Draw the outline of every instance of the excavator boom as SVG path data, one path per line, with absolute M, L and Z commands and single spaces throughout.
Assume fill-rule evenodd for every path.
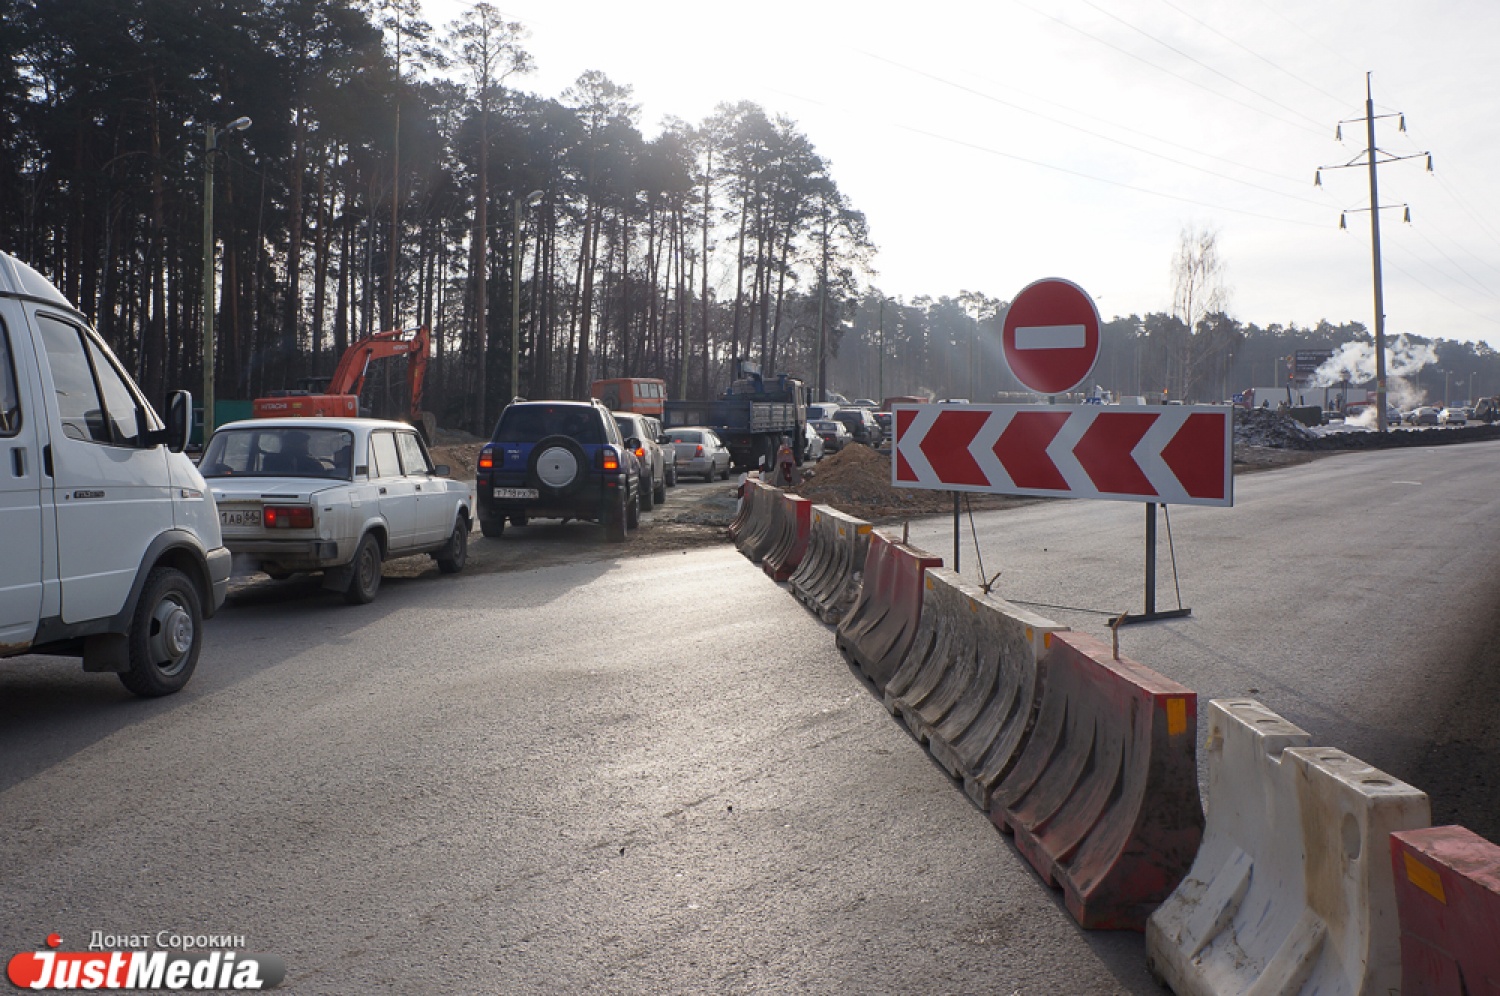
M 303 416 L 358 416 L 359 398 L 372 360 L 403 356 L 408 357 L 407 374 L 410 402 L 410 416 L 415 425 L 423 425 L 422 393 L 430 347 L 430 330 L 426 325 L 408 329 L 397 329 L 376 333 L 351 345 L 342 356 L 324 392 L 273 392 L 270 396 L 254 400 L 252 408 L 253 417 Z

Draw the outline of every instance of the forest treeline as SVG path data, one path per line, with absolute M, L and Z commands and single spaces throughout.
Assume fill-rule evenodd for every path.
M 584 397 L 595 377 L 663 376 L 672 394 L 698 398 L 722 390 L 740 358 L 817 383 L 822 356 L 827 386 L 852 396 L 920 393 L 985 398 L 1013 387 L 994 346 L 1005 302 L 976 292 L 895 301 L 878 290 L 866 218 L 838 187 L 830 164 L 793 120 L 745 102 L 723 104 L 701 122 L 669 120 L 648 136 L 628 85 L 590 71 L 554 98 L 523 89 L 531 61 L 522 27 L 480 2 L 453 25 L 428 25 L 414 0 L 0 0 L 0 245 L 48 275 L 92 320 L 152 396 L 202 385 L 204 179 L 210 165 L 214 179 L 216 395 L 243 400 L 329 372 L 349 343 L 380 329 L 429 324 L 435 344 L 424 401 L 443 424 L 485 433 L 508 397 L 513 364 L 524 396 Z M 1120 318 L 1109 324 L 1097 379 L 1118 391 L 1215 400 L 1236 368 L 1336 337 L 1364 334 L 1362 326 L 1257 329 L 1220 313 Z M 206 131 L 244 115 L 254 122 L 205 151 Z M 1493 351 L 1453 342 L 1460 362 L 1488 370 Z M 374 376 L 378 390 L 401 379 Z

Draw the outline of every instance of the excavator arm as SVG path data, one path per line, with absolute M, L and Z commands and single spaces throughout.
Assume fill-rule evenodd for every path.
M 412 417 L 420 419 L 423 383 L 430 349 L 430 331 L 426 325 L 410 329 L 393 330 L 377 333 L 350 346 L 341 358 L 327 389 L 327 394 L 360 396 L 371 360 L 402 356 L 408 356 L 407 374 Z

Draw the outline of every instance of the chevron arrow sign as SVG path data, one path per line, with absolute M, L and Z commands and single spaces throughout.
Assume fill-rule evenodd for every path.
M 924 489 L 1232 507 L 1232 409 L 1222 406 L 966 405 L 927 404 L 894 407 L 893 486 Z

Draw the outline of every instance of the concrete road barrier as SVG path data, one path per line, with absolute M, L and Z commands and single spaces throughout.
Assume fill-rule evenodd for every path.
M 1461 826 L 1446 826 L 1392 833 L 1389 841 L 1400 928 L 1401 996 L 1500 996 L 1500 847 Z
M 813 507 L 808 553 L 802 566 L 790 578 L 792 593 L 826 622 L 838 624 L 856 599 L 862 585 L 864 562 L 871 531 L 870 524 L 825 505 Z
M 922 612 L 925 570 L 942 567 L 942 558 L 887 537 L 878 531 L 871 531 L 860 594 L 850 611 L 839 624 L 835 644 L 883 694 L 890 679 L 911 647 L 918 630 Z
M 759 478 L 758 472 L 753 472 L 742 480 L 737 489 L 737 504 L 736 511 L 727 528 L 728 535 L 732 541 L 738 541 L 738 536 L 750 514 L 751 509 L 748 497 Z
M 1196 693 L 1130 659 L 1115 659 L 1109 646 L 1081 633 L 1057 632 L 1044 662 L 1045 678 L 1036 723 L 1014 767 L 994 790 L 989 816 L 1003 830 L 1013 832 L 1018 849 L 1045 880 L 1062 888 L 1067 909 L 1084 928 L 1143 930 L 1152 911 L 1172 893 L 1192 863 L 1204 826 L 1196 772 Z
M 1209 814 L 1202 845 L 1186 879 L 1150 919 L 1146 937 L 1149 966 L 1180 996 L 1215 996 L 1228 993 L 1287 994 L 1314 993 L 1341 996 L 1395 993 L 1401 986 L 1400 945 L 1388 839 L 1393 831 L 1417 828 L 1430 822 L 1427 795 L 1337 749 L 1312 747 L 1306 733 L 1251 699 L 1224 699 L 1210 702 L 1208 721 Z
M 762 481 L 756 491 L 751 495 L 752 505 L 750 515 L 737 541 L 737 545 L 741 552 L 754 563 L 760 563 L 779 533 L 783 491 Z
M 1066 627 L 982 592 L 950 570 L 928 570 L 923 585 L 921 624 L 910 650 L 886 688 L 885 700 L 953 777 L 962 779 L 967 793 L 981 808 L 988 809 L 993 789 L 1015 764 L 1035 719 L 1041 679 L 1040 661 L 1051 645 L 1052 634 Z
M 762 565 L 764 572 L 778 582 L 787 580 L 800 564 L 808 544 L 811 522 L 812 501 L 798 496 L 782 493 L 780 499 L 782 505 L 778 520 L 778 530 L 762 560 Z

